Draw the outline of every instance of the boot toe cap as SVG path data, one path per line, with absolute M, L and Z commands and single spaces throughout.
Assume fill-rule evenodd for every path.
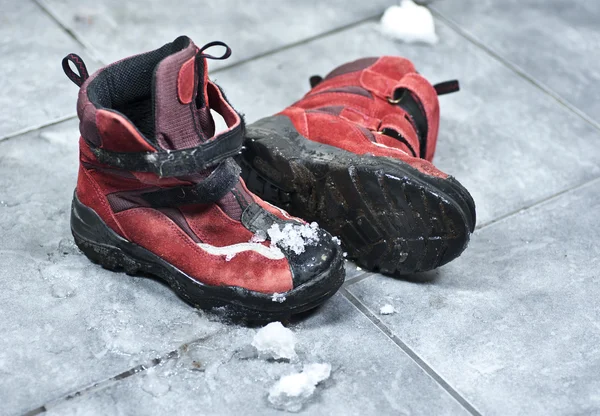
M 284 253 L 289 262 L 292 274 L 294 288 L 302 285 L 327 272 L 333 267 L 338 267 L 336 261 L 338 256 L 341 256 L 341 251 L 339 245 L 333 241 L 332 236 L 323 230 L 318 229 L 318 241 L 314 244 L 306 244 L 303 251 L 300 253 L 289 250 L 284 250 Z

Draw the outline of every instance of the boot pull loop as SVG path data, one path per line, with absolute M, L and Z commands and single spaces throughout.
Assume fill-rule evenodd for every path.
M 73 53 L 71 53 L 64 57 L 62 61 L 62 66 L 63 70 L 69 79 L 79 87 L 81 87 L 85 81 L 90 77 L 85 64 L 81 57 Z M 69 63 L 72 63 L 75 67 L 79 73 L 75 73 L 70 67 Z
M 229 46 L 223 42 L 219 41 L 215 41 L 208 43 L 198 50 L 199 57 L 218 60 L 222 60 L 226 59 L 230 57 L 232 52 Z M 218 57 L 208 54 L 202 53 L 206 50 L 214 46 L 221 46 L 226 48 L 225 52 L 222 56 Z
M 458 80 L 450 80 L 444 82 L 438 83 L 433 86 L 438 96 L 459 91 L 460 89 Z

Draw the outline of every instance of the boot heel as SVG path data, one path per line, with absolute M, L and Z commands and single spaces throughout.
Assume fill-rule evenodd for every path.
M 76 195 L 74 195 L 72 204 L 71 215 L 71 228 L 75 243 L 82 252 L 93 262 L 100 265 L 104 268 L 113 271 L 118 271 L 123 270 L 128 274 L 134 274 L 139 271 L 142 267 L 141 263 L 128 255 L 120 248 L 126 241 L 115 234 L 92 209 L 86 206 L 79 201 Z

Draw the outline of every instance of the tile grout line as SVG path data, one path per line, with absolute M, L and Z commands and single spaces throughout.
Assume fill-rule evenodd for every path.
M 491 48 L 476 38 L 476 36 L 461 28 L 459 24 L 439 11 L 432 4 L 429 8 L 436 17 L 442 21 L 455 32 L 462 37 L 479 48 L 500 63 L 537 88 L 542 91 L 568 110 L 589 124 L 597 130 L 600 130 L 600 123 L 592 118 L 577 107 L 561 96 L 555 91 L 543 83 L 535 78 L 526 71 L 502 56 Z
M 71 115 L 62 116 L 47 122 L 41 124 L 30 126 L 20 130 L 8 134 L 4 136 L 0 137 L 0 143 L 18 136 L 22 135 L 54 125 L 58 124 L 62 122 L 76 118 L 78 116 L 75 114 L 69 114 Z
M 89 44 L 78 36 L 75 31 L 74 31 L 67 26 L 58 15 L 57 15 L 45 4 L 45 0 L 32 0 L 39 8 L 45 14 L 52 20 L 68 35 L 78 44 L 83 47 L 93 60 L 97 61 L 101 66 L 105 65 L 98 52 Z
M 100 391 L 114 384 L 119 381 L 143 372 L 180 356 L 181 354 L 189 345 L 203 341 L 209 338 L 210 336 L 199 338 L 183 344 L 177 348 L 167 353 L 141 364 L 137 365 L 114 376 L 90 384 L 76 391 L 48 401 L 43 405 L 24 413 L 23 416 L 33 416 L 41 414 L 63 402 L 75 399 L 96 391 Z
M 600 176 L 588 180 L 581 183 L 548 196 L 523 207 L 500 216 L 476 227 L 476 232 L 502 221 L 525 212 L 532 209 L 550 202 L 564 195 L 592 185 L 596 182 L 600 180 Z
M 321 38 L 327 37 L 353 28 L 361 25 L 367 22 L 375 20 L 382 16 L 382 12 L 375 15 L 370 16 L 336 28 L 311 36 L 302 39 L 264 52 L 252 56 L 235 62 L 229 65 L 225 65 L 211 72 L 214 73 L 223 71 L 243 65 L 252 61 L 260 59 L 309 43 Z
M 228 65 L 217 68 L 210 73 L 214 74 L 228 70 L 259 59 L 266 57 L 309 43 L 322 37 L 326 37 L 355 27 L 372 20 L 378 19 L 383 13 L 370 16 L 336 28 L 287 44 L 241 60 Z M 49 17 L 76 42 L 85 49 L 92 59 L 96 61 L 102 66 L 106 65 L 97 52 L 93 47 L 83 40 L 72 30 L 57 16 L 48 8 L 43 0 L 32 0 L 41 10 L 45 14 Z M 0 142 L 24 134 L 65 121 L 77 115 L 70 115 L 46 123 L 24 128 L 15 132 L 12 132 L 4 136 L 0 137 Z
M 440 375 L 434 370 L 415 352 L 397 336 L 357 298 L 345 288 L 341 288 L 340 293 L 364 315 L 382 332 L 393 342 L 430 377 L 467 411 L 471 414 L 477 416 L 481 416 L 481 413 L 465 398 L 457 391 Z

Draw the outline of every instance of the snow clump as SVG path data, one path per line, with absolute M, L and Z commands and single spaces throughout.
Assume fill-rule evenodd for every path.
M 257 230 L 257 231 L 252 237 L 249 241 L 251 243 L 261 243 L 267 240 L 267 235 L 265 231 L 263 230 Z
M 433 18 L 430 11 L 426 7 L 415 4 L 412 0 L 402 0 L 399 6 L 392 6 L 387 9 L 381 19 L 381 32 L 385 35 L 408 43 L 417 42 L 421 42 L 429 44 L 434 44 L 438 42 L 438 38 L 435 32 L 435 27 Z
M 380 308 L 380 309 L 379 313 L 382 315 L 390 315 L 394 313 L 395 313 L 395 309 L 392 305 L 388 304 L 385 305 Z
M 294 225 L 290 223 L 286 223 L 284 227 L 280 228 L 279 224 L 275 223 L 269 228 L 267 232 L 272 246 L 274 245 L 282 249 L 289 249 L 295 253 L 300 254 L 304 252 L 306 246 L 315 245 L 319 242 L 318 225 L 315 221 L 309 225 L 308 224 Z
M 299 412 L 302 408 L 304 404 L 314 393 L 318 384 L 323 381 L 329 378 L 331 373 L 331 365 L 327 363 L 314 363 L 312 364 L 305 364 L 301 373 L 295 373 L 281 377 L 270 389 L 268 395 L 268 400 L 272 406 L 278 409 L 294 412 Z
M 286 296 L 282 293 L 273 293 L 271 300 L 274 302 L 281 303 L 285 302 L 286 298 Z
M 259 330 L 255 335 L 251 344 L 253 346 L 258 350 L 259 354 L 276 360 L 283 359 L 291 360 L 297 356 L 295 351 L 296 339 L 295 335 L 290 329 L 286 328 L 279 322 L 272 322 Z

